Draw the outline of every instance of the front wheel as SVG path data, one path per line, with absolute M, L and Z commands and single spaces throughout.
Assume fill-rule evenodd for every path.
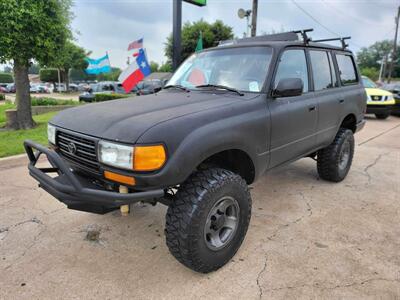
M 319 176 L 323 179 L 329 181 L 335 182 L 339 182 L 343 180 L 347 175 L 351 166 L 354 153 L 354 138 L 353 133 L 350 129 L 341 128 L 338 132 L 334 140 L 330 145 L 323 149 L 318 151 L 317 158 L 317 167 Z
M 197 272 L 206 273 L 211 272 L 225 265 L 235 254 L 242 243 L 247 231 L 251 214 L 251 198 L 247 184 L 239 175 L 224 169 L 213 168 L 195 172 L 186 182 L 182 184 L 167 211 L 165 232 L 167 245 L 172 255 L 185 266 Z

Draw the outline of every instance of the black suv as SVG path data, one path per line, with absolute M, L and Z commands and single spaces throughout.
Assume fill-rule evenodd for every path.
M 165 233 L 169 250 L 182 264 L 196 271 L 205 273 L 218 269 L 229 261 L 240 247 L 249 226 L 252 202 L 248 186 L 267 171 L 304 157 L 316 158 L 319 177 L 334 182 L 341 182 L 349 172 L 354 152 L 354 133 L 364 126 L 364 114 L 366 107 L 366 96 L 354 58 L 342 39 L 342 48 L 311 41 L 304 30 L 299 40 L 297 32 L 229 41 L 217 47 L 194 54 L 182 64 L 162 91 L 157 94 L 81 106 L 61 112 L 51 120 L 48 129 L 50 148 L 25 140 L 25 148 L 30 159 L 29 172 L 40 184 L 42 188 L 72 209 L 100 213 L 105 213 L 118 208 L 125 214 L 130 204 L 140 201 L 168 204 Z M 52 167 L 44 168 L 35 165 L 41 153 L 45 154 Z M 46 174 L 57 173 L 53 178 Z

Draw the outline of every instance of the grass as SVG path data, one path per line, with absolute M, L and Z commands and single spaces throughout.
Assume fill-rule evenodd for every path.
M 12 104 L 10 103 L 0 104 L 0 127 L 3 127 L 5 125 L 6 119 L 5 114 L 5 110 L 14 108 L 16 107 Z
M 33 129 L 27 130 L 4 131 L 0 131 L 0 158 L 13 155 L 24 153 L 23 140 L 30 139 L 45 145 L 48 143 L 47 138 L 47 122 L 58 112 L 53 112 L 35 116 L 33 118 L 38 125 Z M 4 110 L 6 110 L 2 107 L 8 105 L 7 104 L 3 105 L 0 105 L 0 121 L 4 116 Z M 0 123 L 1 126 L 1 120 Z

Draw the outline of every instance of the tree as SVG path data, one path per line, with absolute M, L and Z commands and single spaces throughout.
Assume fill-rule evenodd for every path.
M 70 69 L 69 74 L 69 79 L 72 81 L 95 81 L 96 79 L 96 75 L 94 74 L 87 74 L 84 70 L 78 69 Z
M 47 68 L 45 69 L 40 69 L 39 73 L 39 77 L 42 82 L 50 82 L 54 84 L 55 87 L 55 83 L 58 82 L 58 69 L 54 68 Z
M 60 50 L 56 58 L 49 63 L 53 67 L 57 67 L 60 71 L 62 75 L 63 80 L 66 84 L 67 91 L 69 86 L 69 70 L 73 68 L 75 69 L 82 70 L 86 69 L 88 64 L 85 59 L 88 54 L 85 49 L 77 45 L 71 41 L 67 40 L 63 47 Z
M 158 72 L 159 68 L 159 64 L 157 62 L 151 61 L 150 64 L 151 72 Z
M 372 68 L 380 70 L 381 64 L 382 59 L 390 54 L 392 50 L 393 46 L 393 42 L 388 40 L 380 41 L 368 47 L 363 47 L 357 54 L 357 59 L 360 69 L 368 68 Z M 393 71 L 393 77 L 400 77 L 400 68 L 398 64 Z M 397 58 L 400 54 L 400 49 L 398 49 Z M 386 74 L 383 74 L 384 78 Z
M 200 33 L 202 33 L 203 41 L 203 48 L 205 49 L 211 47 L 217 46 L 220 41 L 232 39 L 234 38 L 232 27 L 225 25 L 222 21 L 218 20 L 211 24 L 203 20 L 191 23 L 189 22 L 185 23 L 182 29 L 182 60 L 186 59 L 188 56 L 194 52 L 197 44 Z M 168 64 L 170 64 L 172 60 L 173 47 L 172 36 L 171 34 L 167 39 L 165 46 L 165 54 L 168 59 Z
M 367 77 L 375 81 L 378 80 L 379 76 L 379 70 L 373 67 L 364 67 L 359 69 L 362 75 Z
M 118 78 L 122 71 L 121 70 L 121 69 L 114 67 L 112 67 L 111 70 L 111 72 L 107 73 L 102 73 L 98 75 L 97 76 L 97 80 L 100 81 L 118 81 Z
M 28 71 L 31 61 L 34 60 L 38 62 L 42 65 L 47 65 L 48 62 L 55 59 L 60 49 L 62 49 L 67 39 L 71 37 L 70 24 L 71 12 L 70 14 L 71 0 L 0 0 L 0 63 L 4 63 L 8 61 L 13 61 L 13 66 L 17 93 L 16 94 L 17 113 L 16 122 L 12 127 L 23 129 L 32 128 L 34 125 L 31 112 L 31 103 L 29 91 L 30 87 L 29 84 Z

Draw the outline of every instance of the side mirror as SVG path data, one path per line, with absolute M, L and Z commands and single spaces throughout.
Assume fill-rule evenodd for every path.
M 277 86 L 273 92 L 273 97 L 277 98 L 280 97 L 288 97 L 299 96 L 302 94 L 303 90 L 303 83 L 302 79 L 298 78 L 284 78 L 279 81 Z

